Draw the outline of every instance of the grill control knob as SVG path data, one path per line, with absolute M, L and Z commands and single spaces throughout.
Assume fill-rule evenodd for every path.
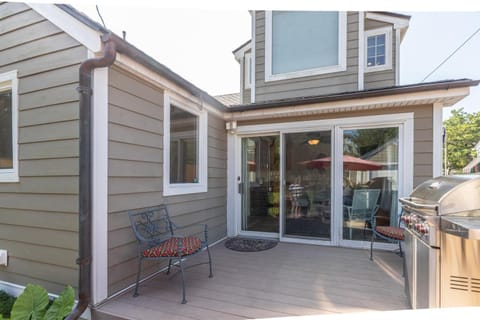
M 414 227 L 414 229 L 418 232 L 422 234 L 427 234 L 428 232 L 428 226 L 422 223 L 416 223 Z

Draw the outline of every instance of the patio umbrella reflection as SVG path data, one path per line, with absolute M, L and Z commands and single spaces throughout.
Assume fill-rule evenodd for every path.
M 377 170 L 381 169 L 383 165 L 380 163 L 355 157 L 348 155 L 343 155 L 343 169 L 346 170 L 364 171 L 373 170 Z M 304 165 L 309 168 L 316 168 L 318 169 L 330 167 L 331 163 L 331 157 L 326 157 L 322 158 L 316 159 L 300 162 Z

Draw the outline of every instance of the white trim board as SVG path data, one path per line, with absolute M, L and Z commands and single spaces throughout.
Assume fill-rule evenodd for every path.
M 93 179 L 92 186 L 93 190 L 92 195 L 92 242 L 94 245 L 92 249 L 92 298 L 94 305 L 108 297 L 108 292 L 108 90 L 108 68 L 96 68 L 93 75 L 94 84 L 92 101 L 93 99 L 93 136 L 95 137 L 92 141 L 92 167 Z
M 18 70 L 13 70 L 8 72 L 2 73 L 0 75 L 0 92 L 5 91 L 11 91 L 11 110 L 12 114 L 11 118 L 12 122 L 12 168 L 0 169 L 0 183 L 14 183 L 19 182 L 19 170 L 18 147 L 19 124 L 18 119 L 19 110 L 18 77 Z
M 433 106 L 433 114 L 432 118 L 433 122 L 433 148 L 432 171 L 432 177 L 436 177 L 442 175 L 443 154 L 442 149 L 443 151 L 443 138 L 442 140 L 443 132 L 443 108 L 441 104 L 435 103 Z
M 31 8 L 68 34 L 83 45 L 89 50 L 95 52 L 95 53 L 101 51 L 102 47 L 101 38 L 100 40 L 101 33 L 94 30 L 84 24 L 53 4 L 41 3 L 27 3 Z
M 365 54 L 364 47 L 365 49 L 364 32 L 364 27 L 365 15 L 363 11 L 358 12 L 359 25 L 358 23 L 359 28 L 358 35 L 358 90 L 360 91 L 364 90 L 364 82 Z

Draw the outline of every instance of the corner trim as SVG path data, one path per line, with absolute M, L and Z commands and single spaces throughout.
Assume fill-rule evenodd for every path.
M 433 144 L 432 173 L 432 177 L 436 177 L 442 175 L 442 164 L 443 154 L 442 150 L 443 148 L 442 137 L 443 133 L 442 129 L 443 125 L 443 108 L 442 104 L 438 103 L 434 103 L 432 112 L 433 112 L 432 116 L 433 126 Z
M 364 90 L 364 85 L 365 59 L 365 42 L 364 37 L 365 39 L 364 30 L 365 26 L 364 25 L 365 15 L 363 11 L 361 11 L 357 14 L 359 15 L 358 20 L 359 18 L 358 47 L 358 90 L 360 91 Z
M 251 15 L 252 17 L 252 39 L 251 43 L 252 63 L 252 71 L 251 69 L 252 74 L 251 93 L 251 97 L 250 102 L 253 103 L 257 100 L 255 99 L 256 91 L 256 22 L 255 24 L 256 18 L 256 12 L 257 11 L 253 10 Z
M 92 266 L 92 300 L 94 304 L 105 299 L 108 295 L 108 80 L 108 68 L 98 68 L 93 71 L 94 82 L 93 95 L 93 135 L 96 139 L 92 139 L 92 173 L 93 177 L 92 186 L 92 241 L 95 245 L 92 248 L 93 265 Z

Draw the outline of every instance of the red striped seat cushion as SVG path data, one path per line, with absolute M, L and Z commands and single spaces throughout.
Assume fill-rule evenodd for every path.
M 144 250 L 143 256 L 152 258 L 157 257 L 174 257 L 178 256 L 178 238 L 172 238 L 157 246 Z M 182 246 L 181 255 L 184 256 L 192 254 L 196 252 L 201 249 L 202 242 L 199 238 L 190 236 L 182 238 Z
M 377 233 L 395 239 L 400 240 L 404 240 L 404 236 L 403 229 L 398 227 L 384 226 L 377 226 L 375 229 Z

